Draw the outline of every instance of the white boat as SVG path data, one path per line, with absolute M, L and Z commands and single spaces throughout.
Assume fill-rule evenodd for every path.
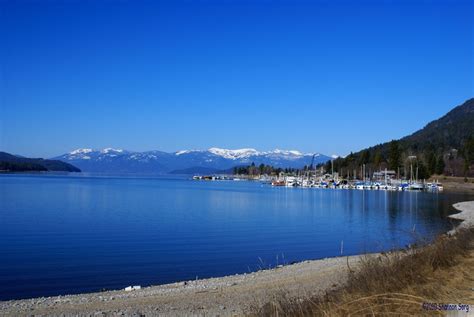
M 421 183 L 415 183 L 417 182 L 410 184 L 408 187 L 408 189 L 413 190 L 422 190 L 424 189 L 424 185 Z
M 433 183 L 427 183 L 426 186 L 427 190 L 434 191 L 443 191 L 443 189 L 444 189 L 442 184 L 437 182 Z
M 287 177 L 285 181 L 285 186 L 288 187 L 293 187 L 297 186 L 297 181 L 295 177 Z

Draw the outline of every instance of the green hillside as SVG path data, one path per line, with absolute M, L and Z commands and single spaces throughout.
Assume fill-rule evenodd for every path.
M 334 169 L 344 176 L 348 175 L 353 176 L 355 171 L 356 176 L 361 177 L 361 167 L 365 165 L 365 172 L 388 168 L 395 171 L 402 177 L 408 177 L 412 166 L 418 170 L 419 178 L 427 178 L 433 174 L 444 174 L 454 176 L 474 176 L 474 98 L 458 106 L 442 117 L 429 123 L 422 129 L 399 140 L 395 140 L 371 147 L 349 155 L 347 157 L 334 160 Z M 325 170 L 331 170 L 331 162 L 327 162 Z

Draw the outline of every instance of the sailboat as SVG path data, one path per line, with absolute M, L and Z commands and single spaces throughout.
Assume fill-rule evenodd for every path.
M 411 164 L 411 175 L 412 181 L 409 186 L 409 189 L 412 190 L 424 190 L 424 184 L 418 182 L 418 168 L 417 166 L 416 173 L 416 177 L 414 182 L 413 179 L 413 167 Z

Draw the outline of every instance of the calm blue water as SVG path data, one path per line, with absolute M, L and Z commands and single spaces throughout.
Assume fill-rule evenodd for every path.
M 1 175 L 0 181 L 0 300 L 124 288 L 129 285 L 147 285 L 247 272 L 278 264 L 340 255 L 341 240 L 344 240 L 344 255 L 391 248 L 407 245 L 413 227 L 419 235 L 430 236 L 452 227 L 445 216 L 455 211 L 449 206 L 455 202 L 472 198 L 465 195 L 371 191 L 277 188 L 255 182 L 201 182 L 179 179 L 27 175 Z

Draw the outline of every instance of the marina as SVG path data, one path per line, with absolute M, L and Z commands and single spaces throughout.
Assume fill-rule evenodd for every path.
M 312 188 L 335 189 L 370 190 L 403 191 L 430 191 L 438 192 L 444 190 L 443 184 L 437 180 L 433 182 L 428 182 L 424 180 L 418 180 L 415 176 L 409 179 L 397 178 L 394 171 L 383 170 L 385 171 L 374 172 L 372 176 L 361 179 L 356 178 L 352 179 L 339 177 L 338 173 L 308 173 L 303 173 L 289 174 L 281 173 L 277 176 L 273 175 L 260 175 L 256 176 L 242 175 L 209 175 L 203 176 L 197 175 L 193 176 L 192 180 L 205 180 L 209 181 L 230 180 L 236 181 L 245 180 L 258 181 L 276 187 L 295 187 Z
M 438 182 L 413 181 L 400 179 L 391 179 L 385 182 L 370 180 L 355 180 L 339 179 L 328 176 L 321 177 L 318 179 L 309 179 L 304 177 L 292 176 L 283 176 L 271 181 L 272 186 L 296 187 L 315 188 L 336 189 L 372 190 L 406 191 L 408 190 L 417 191 L 443 191 L 443 187 L 442 183 Z

